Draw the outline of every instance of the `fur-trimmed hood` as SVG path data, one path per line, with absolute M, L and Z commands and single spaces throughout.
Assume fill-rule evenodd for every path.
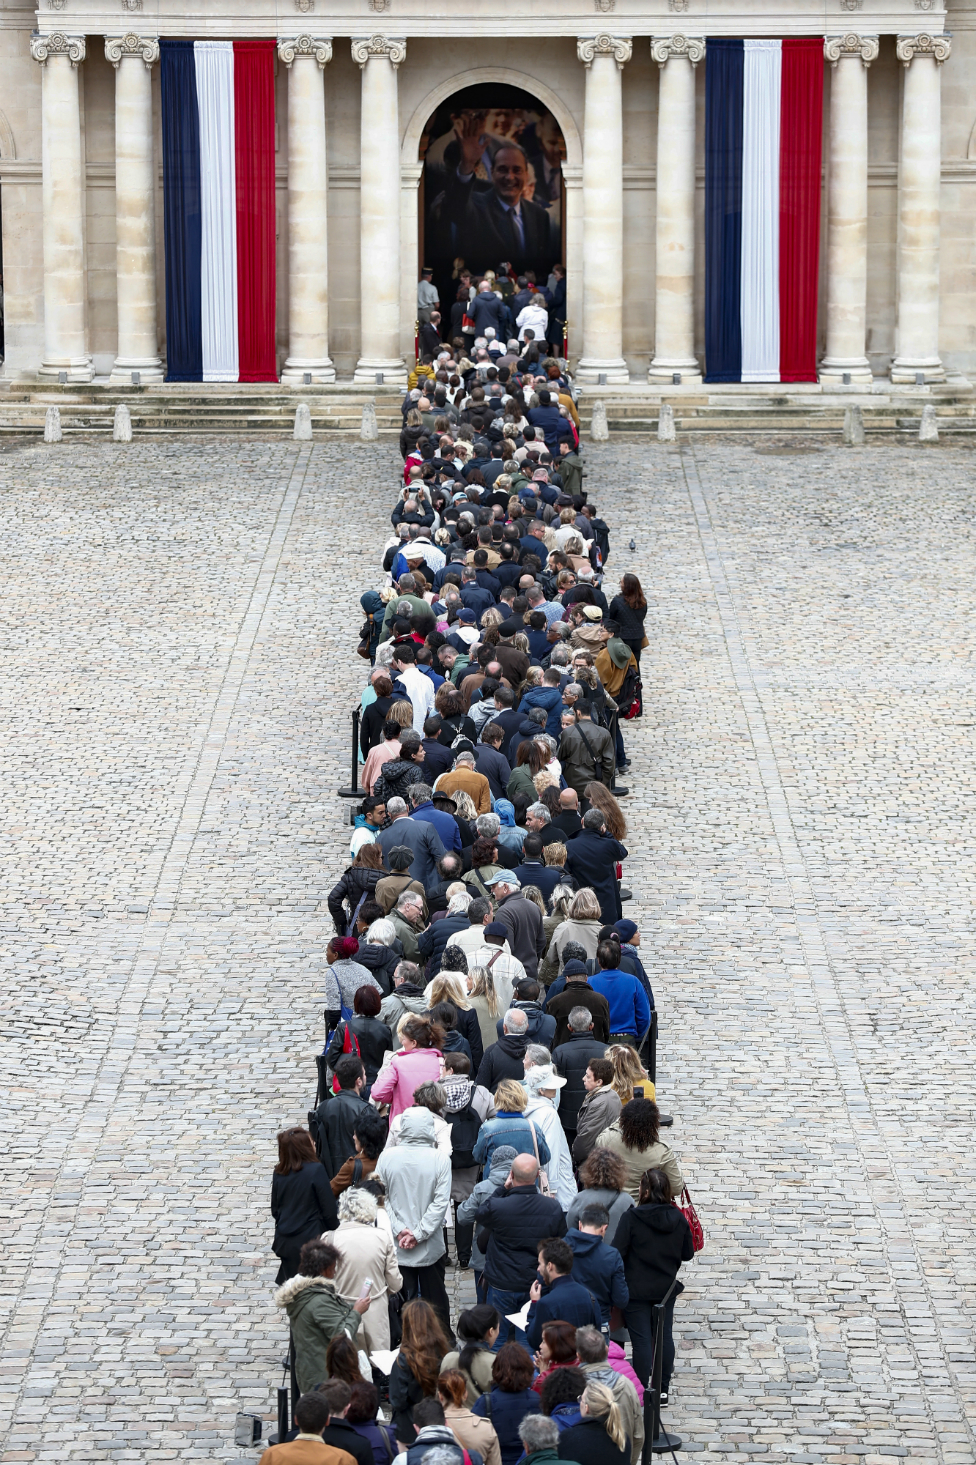
M 327 1291 L 336 1296 L 334 1282 L 322 1277 L 309 1277 L 301 1274 L 297 1274 L 276 1290 L 274 1297 L 275 1304 L 280 1308 L 285 1308 L 297 1299 L 301 1293 L 313 1289 L 320 1291 Z

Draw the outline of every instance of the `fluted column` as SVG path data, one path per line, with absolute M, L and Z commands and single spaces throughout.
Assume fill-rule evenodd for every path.
M 704 39 L 675 35 L 652 40 L 651 53 L 660 68 L 656 182 L 656 254 L 655 351 L 648 375 L 650 381 L 672 382 L 674 372 L 680 372 L 683 382 L 701 383 L 701 373 L 694 351 L 695 128 L 695 66 L 705 55 Z
M 623 353 L 623 188 L 622 69 L 632 54 L 632 40 L 603 34 L 578 41 L 578 56 L 586 67 L 583 155 L 583 267 L 582 354 L 577 367 L 577 380 L 595 383 L 603 373 L 609 383 L 626 383 L 630 379 Z
M 941 64 L 950 56 L 950 37 L 923 34 L 897 37 L 896 54 L 906 69 L 903 86 L 899 182 L 898 291 L 895 357 L 891 371 L 892 382 L 914 382 L 920 373 L 927 382 L 946 379 L 939 353 L 939 259 L 941 168 Z
M 852 383 L 872 383 L 872 373 L 866 354 L 867 226 L 868 216 L 868 135 L 867 68 L 878 55 L 879 39 L 852 34 L 825 38 L 824 55 L 831 68 L 829 127 L 826 352 L 820 367 L 820 381 L 841 382 L 848 373 Z
M 56 34 L 30 37 L 31 54 L 42 66 L 42 177 L 44 301 L 44 355 L 38 375 L 57 379 L 62 371 L 70 382 L 89 382 L 93 376 L 93 360 L 88 348 L 84 228 L 85 185 L 81 144 L 78 69 L 86 54 L 85 37 Z
M 155 233 L 155 175 L 153 151 L 152 66 L 159 60 L 159 40 L 129 34 L 105 39 L 105 54 L 116 70 L 115 146 L 116 150 L 116 251 L 118 338 L 117 355 L 110 378 L 111 382 L 131 384 L 133 372 L 138 372 L 142 383 L 163 380 L 157 332 Z
M 371 385 L 381 371 L 386 382 L 405 383 L 406 373 L 403 358 L 399 355 L 400 267 L 400 153 L 397 68 L 406 57 L 406 41 L 377 36 L 352 41 L 352 58 L 361 68 L 360 260 L 361 345 L 354 381 Z
M 283 385 L 303 385 L 307 375 L 312 383 L 333 382 L 336 374 L 329 352 L 328 212 L 327 199 L 328 184 L 324 84 L 324 67 L 332 60 L 332 39 L 303 35 L 278 41 L 278 56 L 288 69 L 288 171 L 289 351 L 281 376 Z

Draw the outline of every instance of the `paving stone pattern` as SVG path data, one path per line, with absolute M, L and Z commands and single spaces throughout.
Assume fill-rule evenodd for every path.
M 649 592 L 646 717 L 625 732 L 633 756 L 629 877 L 662 1016 L 661 1097 L 707 1233 L 677 1312 L 678 1367 L 667 1419 L 691 1453 L 844 1465 L 974 1460 L 973 877 L 974 458 L 963 448 L 848 450 L 765 440 L 667 446 L 633 440 L 589 449 L 590 485 L 614 532 L 613 573 L 635 567 Z M 345 862 L 349 717 L 365 669 L 351 652 L 388 524 L 395 461 L 389 445 L 177 443 L 24 445 L 0 456 L 3 827 L 0 860 L 4 1025 L 0 1417 L 7 1460 L 142 1462 L 257 1459 L 232 1444 L 237 1409 L 271 1416 L 285 1334 L 273 1305 L 268 1204 L 276 1129 L 305 1118 L 322 1031 L 321 968 L 330 925 L 324 897 Z M 472 1296 L 468 1273 L 453 1280 L 459 1304 Z

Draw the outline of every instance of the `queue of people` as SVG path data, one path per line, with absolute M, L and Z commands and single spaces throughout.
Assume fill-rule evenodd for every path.
M 575 1460 L 581 1465 L 634 1465 L 644 1445 L 643 1397 L 654 1363 L 653 1311 L 667 1297 L 660 1382 L 666 1405 L 674 1366 L 672 1322 L 679 1272 L 696 1248 L 679 1159 L 666 1140 L 647 1061 L 656 1000 L 641 959 L 639 926 L 624 915 L 628 825 L 615 772 L 628 764 L 618 727 L 624 713 L 641 712 L 639 670 L 646 602 L 638 578 L 627 573 L 608 602 L 609 531 L 583 493 L 575 442 L 533 427 L 523 392 L 536 366 L 519 362 L 486 393 L 467 372 L 461 406 L 438 387 L 406 445 L 407 484 L 393 506 L 394 537 L 383 553 L 385 582 L 365 592 L 361 654 L 370 661 L 360 720 L 365 795 L 350 842 L 348 863 L 327 898 L 334 926 L 324 973 L 326 1039 L 310 1123 L 281 1131 L 272 1192 L 278 1304 L 289 1325 L 297 1399 L 294 1441 L 273 1446 L 263 1465 L 362 1465 L 491 1465 Z M 447 1262 L 473 1271 L 478 1304 L 452 1317 Z M 544 368 L 553 390 L 569 388 L 563 362 Z M 464 365 L 444 352 L 437 376 Z

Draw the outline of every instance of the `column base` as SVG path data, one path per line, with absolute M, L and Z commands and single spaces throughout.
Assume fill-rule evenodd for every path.
M 137 372 L 140 377 L 139 385 L 156 385 L 164 382 L 164 374 L 161 361 L 158 357 L 134 358 L 117 357 L 109 378 L 109 385 L 132 386 L 132 372 Z
M 892 364 L 890 378 L 893 384 L 916 385 L 916 375 L 921 373 L 925 385 L 946 382 L 946 373 L 939 358 L 914 359 L 899 357 Z
M 676 373 L 681 375 L 680 385 L 701 385 L 703 380 L 701 370 L 696 358 L 668 358 L 655 356 L 648 369 L 648 382 L 652 384 L 674 385 L 673 378 Z
M 383 374 L 383 385 L 405 386 L 407 382 L 407 372 L 402 358 L 361 358 L 357 364 L 353 379 L 354 385 L 377 385 L 376 378 L 378 372 Z
M 59 382 L 61 373 L 65 373 L 67 384 L 88 384 L 94 379 L 94 368 L 92 355 L 88 354 L 79 357 L 45 360 L 38 369 L 37 374 L 39 380 Z
M 847 385 L 843 379 L 846 374 L 850 377 L 850 385 L 871 385 L 873 381 L 873 373 L 866 357 L 850 358 L 827 358 L 821 362 L 817 378 L 822 385 L 835 386 Z
M 327 356 L 323 358 L 309 359 L 288 357 L 283 367 L 280 380 L 283 386 L 292 387 L 301 387 L 307 385 L 330 384 L 336 382 L 336 372 L 331 359 Z M 305 382 L 306 374 L 312 378 L 310 383 Z
M 611 359 L 584 358 L 579 359 L 575 374 L 575 380 L 580 383 L 599 385 L 601 375 L 606 377 L 606 385 L 618 385 L 629 384 L 630 380 L 629 370 L 623 358 Z

